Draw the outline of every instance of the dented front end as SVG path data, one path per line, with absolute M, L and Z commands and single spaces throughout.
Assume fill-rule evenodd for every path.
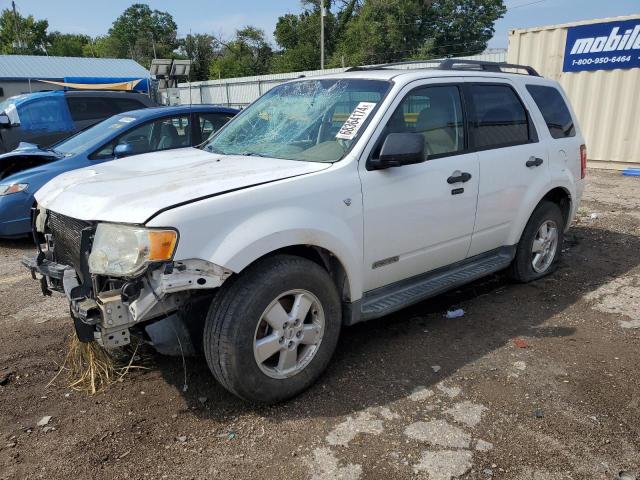
M 79 339 L 86 342 L 94 340 L 106 348 L 120 347 L 129 344 L 131 333 L 158 320 L 165 319 L 186 308 L 196 295 L 218 287 L 231 275 L 230 271 L 201 259 L 154 261 L 148 262 L 143 268 L 131 275 L 95 274 L 90 267 L 90 257 L 96 236 L 98 223 L 78 220 L 38 207 L 33 214 L 33 232 L 38 248 L 37 255 L 23 257 L 23 264 L 30 269 L 34 278 L 39 278 L 43 294 L 48 296 L 54 291 L 65 293 L 70 303 L 70 310 Z

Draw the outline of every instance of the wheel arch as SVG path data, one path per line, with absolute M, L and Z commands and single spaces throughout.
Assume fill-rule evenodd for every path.
M 558 205 L 562 213 L 565 224 L 564 223 L 565 229 L 568 225 L 571 217 L 572 201 L 572 197 L 570 192 L 566 188 L 558 186 L 550 190 L 538 203 L 535 208 L 543 201 L 550 201 Z
M 213 262 L 224 266 L 236 274 L 240 273 L 253 263 L 262 259 L 279 254 L 289 254 L 308 259 L 319 265 L 329 273 L 343 301 L 352 302 L 359 299 L 362 295 L 362 279 L 358 269 L 357 256 L 351 254 L 349 247 L 326 235 L 318 235 L 312 242 L 308 231 L 300 235 L 291 235 L 292 232 L 279 232 L 248 245 L 232 254 L 223 262 Z
M 313 245 L 296 244 L 280 248 L 270 252 L 255 260 L 252 263 L 274 255 L 285 254 L 301 257 L 309 260 L 317 264 L 326 270 L 331 277 L 334 283 L 342 301 L 350 302 L 352 297 L 348 274 L 342 262 L 331 252 L 325 248 Z
M 524 220 L 520 222 L 516 231 L 517 234 L 513 236 L 511 244 L 516 245 L 518 244 L 526 226 L 537 207 L 544 201 L 550 201 L 559 207 L 563 216 L 565 223 L 564 227 L 566 232 L 572 217 L 573 203 L 573 198 L 571 192 L 566 186 L 559 185 L 548 189 L 545 194 L 540 197 L 529 209 L 528 214 Z

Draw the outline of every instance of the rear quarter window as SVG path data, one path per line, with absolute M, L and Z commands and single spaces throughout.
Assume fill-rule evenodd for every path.
M 556 88 L 552 87 L 537 85 L 527 85 L 527 89 L 541 112 L 551 135 L 554 139 L 558 139 L 570 137 L 574 137 L 576 133 L 575 126 L 568 107 L 560 92 Z
M 137 100 L 132 99 L 120 98 L 114 98 L 109 100 L 113 107 L 116 113 L 120 113 L 133 110 L 141 109 L 147 107 L 143 103 Z
M 66 104 L 62 96 L 53 96 L 51 97 L 39 98 L 17 106 L 18 113 L 22 130 L 27 131 L 40 131 L 44 132 L 65 131 L 69 131 L 73 129 L 73 124 Z
M 95 98 L 82 96 L 74 97 L 69 96 L 67 100 L 72 117 L 74 121 L 97 120 L 106 118 L 116 113 L 108 103 L 102 98 L 95 97 Z

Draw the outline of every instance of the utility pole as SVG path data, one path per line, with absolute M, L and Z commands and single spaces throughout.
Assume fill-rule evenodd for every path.
M 16 9 L 15 1 L 12 1 L 12 8 L 14 19 L 14 24 L 15 44 L 17 44 L 18 49 L 22 49 L 22 44 L 20 40 L 19 30 L 18 19 L 18 15 Z
M 320 35 L 320 43 L 321 43 L 320 47 L 321 55 L 320 60 L 320 64 L 322 71 L 324 68 L 324 46 L 325 42 L 324 37 L 324 21 L 325 13 L 324 0 L 321 0 L 320 5 L 321 28 Z

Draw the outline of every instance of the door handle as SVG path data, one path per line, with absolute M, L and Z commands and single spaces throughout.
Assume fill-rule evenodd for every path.
M 463 172 L 456 176 L 454 176 L 454 175 L 459 172 L 454 172 L 453 176 L 448 177 L 447 182 L 449 184 L 461 183 L 465 183 L 471 179 L 472 175 L 471 174 L 467 172 Z
M 526 161 L 526 166 L 529 167 L 537 167 L 543 164 L 543 159 L 531 156 L 527 162 Z

